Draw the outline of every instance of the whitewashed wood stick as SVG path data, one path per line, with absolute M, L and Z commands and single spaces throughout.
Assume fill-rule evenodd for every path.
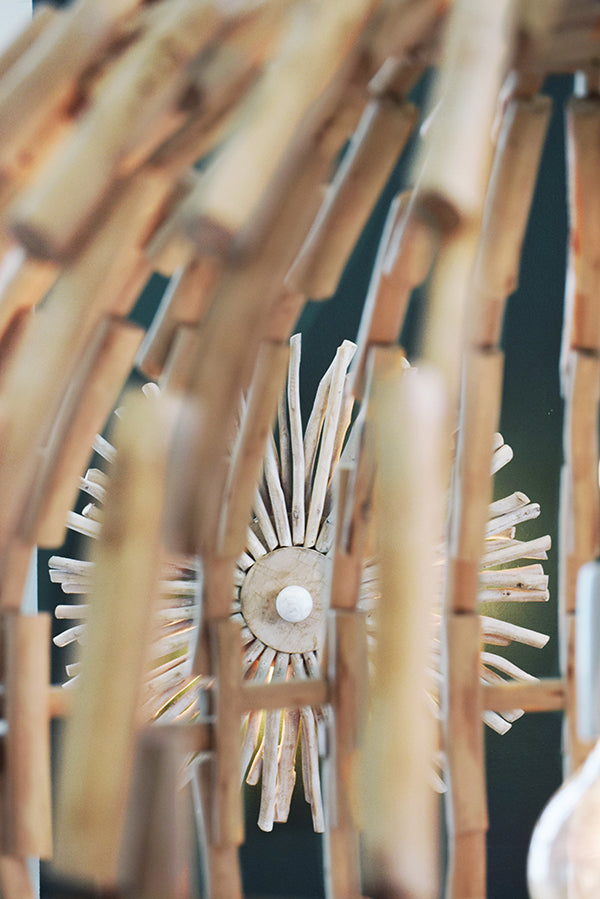
M 478 589 L 477 600 L 479 602 L 544 602 L 548 601 L 550 595 L 548 590 L 500 588 Z
M 88 612 L 88 605 L 80 604 L 82 605 L 56 605 L 54 612 L 55 617 L 59 620 L 65 620 L 85 618 Z
M 263 749 L 263 760 L 261 798 L 258 826 L 263 830 L 272 831 L 274 821 L 277 785 L 279 739 L 281 716 L 281 710 L 269 710 L 266 714 Z M 281 682 L 285 680 L 289 662 L 289 653 L 278 653 L 275 659 L 272 682 Z
M 247 548 L 254 558 L 257 559 L 265 555 L 267 551 L 259 538 L 252 529 L 249 527 L 246 534 L 246 542 Z
M 480 616 L 484 641 L 485 643 L 488 637 L 494 635 L 507 639 L 509 642 L 514 641 L 537 648 L 543 648 L 549 640 L 549 636 L 534 630 L 486 616 Z
M 292 537 L 286 508 L 285 498 L 279 474 L 273 438 L 271 437 L 267 444 L 264 471 L 276 529 L 280 546 L 292 546 Z
M 277 419 L 279 436 L 279 459 L 282 485 L 287 504 L 291 505 L 292 490 L 291 452 L 290 443 L 290 430 L 286 400 L 285 394 L 281 394 L 279 398 L 277 415 Z
M 512 568 L 506 568 L 498 571 L 492 570 L 480 572 L 479 579 L 480 585 L 500 587 L 514 587 L 521 589 L 544 590 L 548 585 L 548 576 L 544 573 L 542 565 L 538 563 Z
M 261 778 L 263 762 L 263 754 L 264 738 L 263 738 L 253 760 L 249 771 L 246 777 L 246 783 L 251 786 L 256 786 Z
M 51 556 L 49 560 L 49 567 L 57 571 L 75 575 L 86 576 L 90 573 L 93 567 L 93 562 L 58 556 Z
M 254 513 L 263 536 L 270 551 L 274 550 L 278 545 L 277 537 L 260 491 L 257 489 L 255 496 L 254 507 Z
M 76 512 L 70 511 L 67 516 L 67 524 L 68 528 L 77 532 L 87 537 L 96 538 L 99 536 L 101 527 L 99 523 Z
M 262 653 L 267 653 L 267 659 L 270 655 L 270 662 L 274 658 L 275 652 L 271 647 L 265 647 L 261 640 L 255 639 L 246 650 L 244 654 L 242 668 L 242 673 L 245 675 Z
M 113 463 L 116 457 L 116 449 L 101 435 L 97 435 L 93 444 L 93 448 L 95 452 L 108 462 Z
M 494 653 L 481 651 L 481 659 L 482 663 L 498 670 L 517 680 L 524 680 L 532 683 L 536 682 L 540 679 L 530 674 L 509 660 Z
M 483 554 L 481 561 L 482 567 L 487 567 L 508 562 L 515 561 L 521 558 L 536 558 L 547 559 L 546 551 L 551 547 L 551 537 L 547 535 L 542 537 L 537 538 L 527 541 L 518 541 L 512 540 L 502 541 L 501 548 L 489 550 Z
M 317 739 L 317 723 L 314 711 L 310 706 L 303 706 L 300 711 L 302 724 L 301 735 L 303 776 L 306 799 L 310 802 L 314 831 L 321 834 L 324 829 L 324 814 L 319 771 L 319 757 Z M 301 654 L 291 653 L 291 659 L 294 676 L 300 679 L 307 679 Z
M 486 536 L 490 536 L 511 528 L 522 522 L 539 517 L 540 511 L 540 506 L 536 503 L 530 503 L 515 510 L 496 517 L 489 520 L 485 527 L 485 532 Z
M 491 518 L 508 513 L 530 502 L 529 498 L 523 492 L 517 492 L 493 502 L 489 506 L 489 514 Z
M 335 365 L 335 358 L 321 379 L 317 388 L 313 405 L 305 431 L 304 442 L 305 459 L 306 495 L 308 499 L 310 492 L 310 488 L 318 444 L 326 408 L 332 376 Z
M 513 452 L 511 447 L 503 443 L 494 453 L 492 458 L 491 471 L 492 475 L 498 472 L 503 467 L 511 461 L 513 457 Z
M 332 376 L 314 479 L 311 492 L 304 545 L 308 547 L 314 546 L 317 538 L 325 503 L 325 498 L 330 477 L 335 441 L 341 409 L 345 381 L 347 369 L 356 349 L 356 344 L 346 340 L 337 351 Z
M 280 746 L 279 763 L 279 776 L 277 788 L 275 811 L 275 821 L 281 823 L 286 822 L 288 818 L 294 786 L 296 781 L 295 760 L 297 750 L 300 725 L 300 709 L 292 709 L 284 712 L 283 729 Z
M 242 744 L 241 757 L 241 782 L 243 783 L 245 777 L 256 748 L 260 731 L 260 727 L 263 716 L 261 712 L 251 711 L 247 717 L 246 730 Z
M 507 721 L 498 713 L 491 711 L 483 711 L 482 718 L 483 722 L 497 733 L 504 736 L 511 728 L 511 724 Z
M 79 479 L 79 488 L 100 503 L 104 502 L 106 495 L 106 488 L 85 476 Z
M 236 561 L 237 566 L 240 570 L 245 571 L 249 569 L 253 565 L 255 560 L 246 552 L 242 552 Z
M 294 545 L 301 545 L 305 537 L 305 464 L 300 399 L 300 380 L 301 340 L 300 334 L 295 334 L 290 341 L 290 355 L 287 390 L 287 399 L 289 415 L 292 473 L 292 498 L 291 507 L 292 529 L 292 537 Z

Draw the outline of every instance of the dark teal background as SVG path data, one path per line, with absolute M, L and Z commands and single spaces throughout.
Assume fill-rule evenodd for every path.
M 498 496 L 520 489 L 542 505 L 542 517 L 529 525 L 519 536 L 551 534 L 555 545 L 545 566 L 550 576 L 551 601 L 525 609 L 506 608 L 507 618 L 552 634 L 547 649 L 511 651 L 511 658 L 539 676 L 557 675 L 556 595 L 558 481 L 561 458 L 562 405 L 558 387 L 558 361 L 564 283 L 566 240 L 563 104 L 571 89 L 570 78 L 550 78 L 543 89 L 554 97 L 555 109 L 545 150 L 524 249 L 519 289 L 509 301 L 502 342 L 506 357 L 501 429 L 505 439 L 514 449 L 515 459 L 497 478 Z M 489 899 L 527 899 L 524 870 L 528 840 L 538 812 L 560 781 L 560 715 L 526 715 L 503 738 L 488 732 L 486 738 L 490 820 L 489 841 Z M 276 826 L 272 834 L 262 834 L 256 827 L 258 791 L 247 790 L 247 841 L 241 852 L 247 896 L 314 898 L 322 896 L 320 841 L 311 831 L 309 811 L 298 795 L 289 824 Z M 316 385 L 342 339 L 355 337 L 377 242 L 387 207 L 396 190 L 406 187 L 410 147 L 400 162 L 350 262 L 336 296 L 326 303 L 309 303 L 299 324 L 303 334 L 302 391 L 311 399 Z M 154 278 L 133 316 L 147 323 L 164 283 Z M 60 596 L 47 583 L 46 554 L 40 554 L 40 605 L 50 609 Z M 402 340 L 410 350 L 415 344 L 422 298 L 416 297 Z M 63 888 L 58 893 L 49 884 L 43 888 L 43 896 L 67 895 Z M 63 655 L 55 663 L 54 678 L 62 677 Z M 76 551 L 72 540 L 65 552 Z

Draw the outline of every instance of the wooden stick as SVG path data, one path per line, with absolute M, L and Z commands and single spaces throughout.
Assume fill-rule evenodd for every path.
M 482 346 L 495 346 L 499 344 L 506 299 L 517 287 L 521 250 L 545 137 L 550 117 L 552 105 L 550 98 L 543 96 L 517 97 L 511 101 L 504 113 L 493 162 L 474 274 L 474 288 L 476 295 L 474 306 L 474 320 L 469 324 L 472 343 Z
M 344 391 L 344 387 L 347 368 L 356 348 L 355 344 L 345 340 L 336 353 L 334 368 L 332 374 L 324 420 L 323 429 L 311 491 L 304 544 L 306 546 L 314 546 L 317 538 L 325 503 L 325 498 L 330 478 L 333 453 Z
M 485 895 L 485 877 L 486 859 L 485 838 L 488 823 L 487 819 L 483 733 L 480 721 L 483 703 L 479 676 L 480 664 L 480 627 L 478 616 L 473 612 L 449 612 L 446 623 L 448 645 L 451 649 L 445 686 L 447 709 L 444 719 L 444 742 L 447 759 L 449 784 L 452 800 L 446 807 L 451 841 L 450 852 L 450 868 L 447 881 L 448 894 L 456 897 Z
M 365 740 L 362 808 L 368 862 L 367 891 L 381 896 L 388 892 L 425 898 L 437 895 L 437 846 L 434 796 L 429 784 L 429 772 L 434 752 L 434 720 L 426 702 L 428 655 L 431 643 L 432 605 L 435 594 L 434 558 L 442 524 L 443 492 L 443 390 L 439 380 L 427 369 L 405 372 L 400 349 L 391 347 L 373 352 L 373 372 L 369 412 L 378 467 L 375 482 L 375 504 L 381 592 L 376 653 L 375 679 Z M 412 721 L 408 732 L 403 724 L 406 720 Z
M 98 340 L 90 355 L 75 375 L 53 431 L 50 444 L 45 448 L 43 461 L 36 478 L 27 508 L 26 518 L 21 526 L 23 535 L 43 546 L 59 546 L 65 539 L 67 514 L 73 505 L 80 485 L 79 478 L 89 457 L 94 437 L 102 429 L 131 368 L 134 356 L 142 339 L 142 329 L 124 320 L 107 319 L 104 328 L 99 329 Z
M 195 106 L 181 126 L 152 154 L 151 164 L 161 167 L 185 167 L 208 155 L 227 135 L 231 128 L 240 101 L 253 86 L 273 53 L 289 15 L 289 2 L 261 4 L 245 14 L 227 36 L 227 41 L 216 49 L 208 59 L 202 61 L 200 71 L 187 71 L 191 92 L 195 92 L 198 98 Z M 155 259 L 155 263 L 162 272 L 160 260 Z
M 369 215 L 416 123 L 416 107 L 402 98 L 383 96 L 373 100 L 367 105 L 344 157 L 329 187 L 323 204 L 304 244 L 287 277 L 287 284 L 310 298 L 319 299 L 331 296 L 335 291 L 344 268 Z
M 60 785 L 55 863 L 58 869 L 104 884 L 115 884 L 125 804 L 130 775 L 138 699 L 149 634 L 149 603 L 154 595 L 159 574 L 161 520 L 166 447 L 166 427 L 157 403 L 137 396 L 127 406 L 119 426 L 117 458 L 112 473 L 111 489 L 104 510 L 104 524 L 97 548 L 94 575 L 95 590 L 90 612 L 79 685 L 65 736 Z
M 283 728 L 280 746 L 279 765 L 279 776 L 277 788 L 275 811 L 275 821 L 279 823 L 285 823 L 288 818 L 296 776 L 295 764 L 300 726 L 300 712 L 297 708 L 284 711 L 283 716 Z
M 298 10 L 291 18 L 288 34 L 256 88 L 242 109 L 238 129 L 206 174 L 202 208 L 205 221 L 203 230 L 215 246 L 227 244 L 232 235 L 272 203 L 269 189 L 274 175 L 292 141 L 297 142 L 299 126 L 312 105 L 332 82 L 336 73 L 347 58 L 371 11 L 372 4 L 365 0 L 353 0 L 346 4 L 342 16 L 339 9 L 322 4 L 314 8 Z M 306 67 L 306 48 L 311 45 L 311 67 Z M 252 179 L 246 178 L 249 168 L 253 173 Z
M 223 498 L 223 510 L 217 544 L 218 552 L 227 556 L 237 556 L 244 544 L 244 537 L 251 515 L 252 501 L 254 497 L 267 442 L 272 428 L 276 404 L 284 382 L 288 359 L 288 346 L 263 342 L 260 348 L 243 421 L 234 446 L 227 483 Z M 275 490 L 277 495 L 275 480 L 269 480 L 269 489 Z M 273 477 L 271 455 L 270 457 L 268 478 Z M 287 522 L 284 502 L 283 514 Z
M 352 391 L 356 397 L 362 397 L 365 363 L 370 346 L 397 343 L 407 310 L 411 291 L 425 280 L 432 261 L 436 239 L 435 229 L 415 213 L 413 193 L 404 193 L 395 198 L 390 206 L 382 234 L 363 310 L 357 339 L 358 349 L 352 365 Z
M 282 391 L 279 398 L 277 414 L 277 419 L 279 462 L 282 486 L 287 506 L 291 509 L 292 497 L 292 471 L 291 450 L 290 429 L 287 396 L 287 391 Z M 288 381 L 289 379 L 289 365 L 288 367 Z
M 364 715 L 368 680 L 366 650 L 365 615 L 355 611 L 337 610 L 334 614 L 335 654 L 332 658 L 332 699 L 335 730 L 331 789 L 334 795 L 328 795 L 328 806 L 332 822 L 326 833 L 326 880 L 329 884 L 328 895 L 333 899 L 354 899 L 361 896 L 358 842 L 358 822 L 356 813 L 357 777 L 357 765 L 364 729 Z
M 136 361 L 137 366 L 146 377 L 158 380 L 163 373 L 167 359 L 170 354 L 180 325 L 197 325 L 201 320 L 207 308 L 211 291 L 220 272 L 220 265 L 216 260 L 209 257 L 199 257 L 191 260 L 182 270 L 175 273 L 171 279 L 149 329 Z
M 1 261 L 0 276 L 0 334 L 4 334 L 15 316 L 38 303 L 49 289 L 57 274 L 56 266 L 50 263 L 41 262 L 28 257 L 21 247 L 15 246 L 5 254 Z
M 224 21 L 212 3 L 195 3 L 191 5 L 183 0 L 176 0 L 162 11 L 134 44 L 123 54 L 106 75 L 95 103 L 83 114 L 76 132 L 55 156 L 45 176 L 21 198 L 12 216 L 12 228 L 19 240 L 35 254 L 59 260 L 70 258 L 75 245 L 102 201 L 115 177 L 132 169 L 128 157 L 135 153 L 163 115 L 175 104 L 185 87 L 185 66 L 205 48 L 222 35 Z M 67 191 L 71 198 L 68 204 L 59 202 Z
M 8 855 L 2 855 L 0 858 L 0 886 L 2 890 L 2 895 L 8 899 L 36 899 L 30 873 L 28 860 L 26 858 Z
M 565 684 L 561 678 L 539 680 L 532 683 L 522 683 L 517 681 L 487 684 L 483 688 L 483 706 L 499 712 L 515 708 L 520 708 L 527 712 L 546 711 L 563 709 L 565 704 Z
M 285 176 L 286 200 L 274 205 L 268 227 L 261 224 L 262 243 L 242 257 L 232 260 L 220 284 L 203 329 L 203 342 L 193 383 L 193 394 L 202 406 L 203 432 L 195 449 L 195 464 L 201 473 L 195 494 L 198 511 L 196 544 L 210 540 L 215 531 L 215 520 L 219 513 L 224 479 L 223 460 L 231 425 L 228 410 L 236 409 L 241 392 L 246 388 L 253 366 L 255 354 L 262 335 L 270 331 L 269 313 L 280 298 L 282 281 L 299 244 L 304 238 L 317 207 L 320 186 L 341 135 L 338 128 L 343 98 L 336 91 L 335 100 L 339 105 L 332 109 L 332 101 L 329 97 L 325 108 L 321 108 L 311 128 L 311 142 L 293 148 L 287 162 Z M 325 124 L 325 111 L 332 116 L 325 135 L 316 128 Z M 215 383 L 214 374 L 217 366 L 225 375 Z M 225 364 L 224 352 L 235 363 L 229 366 Z M 331 129 L 336 133 L 333 141 Z
M 277 792 L 279 738 L 281 718 L 281 709 L 272 709 L 267 712 L 264 733 L 261 799 L 258 826 L 265 831 L 271 831 L 274 823 Z M 277 683 L 285 680 L 290 660 L 289 653 L 277 653 L 273 670 L 272 682 Z
M 45 4 L 37 7 L 30 21 L 22 28 L 8 45 L 4 48 L 0 57 L 0 79 L 38 39 L 43 32 L 54 20 L 59 10 L 55 8 Z
M 457 458 L 456 482 L 453 499 L 453 514 L 450 526 L 449 553 L 451 560 L 458 559 L 478 568 L 483 549 L 484 534 L 492 488 L 490 473 L 490 461 L 492 457 L 492 440 L 498 423 L 503 365 L 503 355 L 497 351 L 471 351 L 466 359 Z M 464 583 L 456 590 L 449 586 L 449 608 L 457 609 L 473 610 L 476 600 L 476 583 L 471 593 L 465 594 Z
M 211 623 L 211 634 L 214 668 L 217 679 L 214 732 L 215 763 L 213 789 L 214 815 L 211 838 L 211 842 L 218 846 L 236 846 L 242 844 L 244 831 L 241 794 L 239 788 L 240 754 L 240 729 L 241 649 L 239 624 L 227 619 L 221 619 Z
M 5 738 L 5 778 L 6 800 L 4 824 L 4 851 L 16 855 L 49 858 L 52 853 L 52 838 L 48 694 L 47 690 L 50 670 L 50 619 L 48 615 L 24 616 L 15 613 L 5 616 L 6 650 L 5 714 L 9 729 Z
M 32 135 L 40 126 L 40 120 L 47 121 L 57 115 L 67 104 L 72 97 L 77 80 L 84 70 L 108 44 L 125 17 L 139 5 L 139 0 L 111 0 L 99 7 L 96 0 L 82 0 L 67 11 L 53 17 L 39 35 L 6 72 L 0 84 L 0 119 L 9 124 L 0 140 L 0 161 L 5 164 L 13 159 L 31 139 Z
M 292 464 L 292 499 L 291 508 L 292 540 L 295 545 L 302 545 L 305 537 L 305 463 L 300 401 L 300 387 L 299 376 L 301 353 L 301 335 L 293 336 L 290 342 L 290 359 L 287 390 L 290 428 L 290 433 Z
M 292 539 L 283 489 L 277 465 L 276 454 L 273 438 L 268 439 L 264 465 L 265 479 L 267 486 L 273 514 L 279 545 L 284 546 L 292 546 Z
M 32 476 L 31 449 L 40 447 L 47 439 L 56 414 L 74 371 L 103 316 L 108 313 L 126 314 L 137 295 L 137 283 L 123 284 L 123 278 L 135 270 L 141 258 L 122 237 L 124 227 L 133 241 L 145 225 L 147 217 L 162 201 L 168 188 L 160 179 L 151 183 L 144 174 L 127 185 L 115 206 L 99 230 L 94 241 L 72 265 L 67 266 L 47 297 L 42 310 L 28 321 L 28 332 L 24 335 L 10 367 L 5 373 L 0 400 L 3 422 L 19 421 L 19 426 L 3 437 L 1 452 L 0 489 L 4 498 L 0 515 L 0 544 L 21 511 Z

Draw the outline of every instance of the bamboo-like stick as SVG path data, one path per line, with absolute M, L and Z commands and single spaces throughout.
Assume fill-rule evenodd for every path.
M 51 440 L 44 450 L 44 456 L 28 503 L 25 521 L 21 525 L 23 534 L 42 546 L 58 546 L 65 540 L 67 514 L 73 504 L 79 488 L 79 478 L 89 457 L 94 437 L 103 427 L 129 372 L 142 338 L 142 329 L 124 320 L 110 319 L 99 333 L 94 351 L 75 375 L 58 420 L 55 424 Z
M 437 896 L 437 833 L 434 796 L 430 786 L 429 770 L 434 754 L 434 720 L 426 701 L 428 656 L 431 644 L 432 608 L 435 592 L 434 561 L 443 519 L 443 388 L 438 378 L 427 369 L 405 372 L 399 347 L 375 350 L 369 413 L 372 422 L 375 453 L 378 465 L 375 483 L 376 528 L 381 590 L 374 684 L 364 752 L 365 781 L 362 805 L 368 865 L 366 886 L 371 895 L 404 894 L 420 898 Z
M 436 237 L 435 229 L 414 212 L 413 194 L 405 193 L 395 198 L 388 211 L 363 310 L 357 339 L 358 349 L 352 365 L 353 393 L 361 397 L 363 388 L 364 367 L 370 346 L 395 343 L 398 339 L 408 306 L 411 290 L 423 282 L 431 265 Z
M 187 794 L 181 786 L 181 769 L 185 756 L 180 732 L 170 733 L 164 728 L 153 728 L 143 733 L 138 741 L 135 769 L 129 806 L 127 827 L 124 842 L 122 877 L 140 896 L 155 897 L 161 896 L 165 899 L 184 899 L 189 895 L 191 887 L 191 874 L 189 864 L 191 846 L 188 822 Z
M 600 397 L 600 358 L 598 354 L 575 349 L 569 353 L 565 374 L 566 402 L 563 440 L 565 461 L 561 476 L 560 533 L 560 567 L 559 620 L 561 671 L 566 681 L 564 772 L 573 771 L 585 758 L 591 746 L 579 739 L 576 726 L 576 688 L 574 674 L 574 662 L 576 650 L 574 621 L 577 572 L 581 565 L 595 558 L 600 550 L 600 499 L 598 483 L 598 412 Z
M 291 453 L 292 465 L 292 497 L 291 508 L 292 540 L 295 545 L 303 544 L 305 535 L 305 462 L 300 401 L 300 384 L 299 377 L 301 353 L 301 335 L 293 336 L 290 342 L 290 360 L 287 391 L 289 415 Z
M 58 11 L 49 5 L 43 5 L 37 7 L 31 19 L 13 38 L 12 42 L 5 46 L 0 56 L 0 78 L 2 78 L 5 74 L 34 43 L 54 20 Z
M 6 72 L 0 83 L 0 119 L 7 124 L 0 139 L 0 164 L 10 163 L 27 144 L 40 126 L 40 120 L 47 121 L 58 115 L 72 98 L 78 77 L 107 45 L 127 15 L 139 6 L 139 0 L 110 0 L 100 6 L 96 0 L 81 0 L 67 11 L 54 16 L 37 37 Z M 42 96 L 44 100 L 43 106 L 39 101 Z
M 491 144 L 489 136 L 500 84 L 503 77 L 507 44 L 512 34 L 515 4 L 510 0 L 484 8 L 472 0 L 459 0 L 450 11 L 445 33 L 436 91 L 432 101 L 432 108 L 439 104 L 426 135 L 418 166 L 419 180 L 416 203 L 425 216 L 432 216 L 440 233 L 445 235 L 432 281 L 424 337 L 423 356 L 442 371 L 447 385 L 450 415 L 454 415 L 458 402 L 461 364 L 473 267 L 491 162 Z M 466 56 L 472 61 L 468 67 L 463 66 Z
M 240 628 L 236 622 L 226 619 L 219 619 L 210 624 L 214 669 L 217 679 L 214 733 L 214 770 L 213 793 L 214 813 L 211 842 L 218 846 L 239 846 L 243 841 L 243 819 L 241 794 L 239 788 L 240 754 L 240 719 L 241 657 Z
M 540 680 L 530 683 L 524 683 L 516 681 L 487 684 L 483 686 L 483 707 L 501 712 L 515 708 L 519 708 L 525 711 L 547 711 L 563 709 L 565 704 L 565 685 L 563 680 L 558 678 Z
M 319 4 L 309 4 L 294 11 L 281 47 L 240 112 L 241 123 L 235 133 L 206 174 L 202 206 L 205 222 L 203 230 L 220 246 L 273 201 L 269 188 L 291 142 L 298 139 L 296 132 L 311 106 L 332 82 L 336 74 L 349 55 L 372 10 L 373 4 L 367 0 L 352 0 L 342 8 Z M 311 66 L 306 66 L 306 46 L 311 48 Z M 247 173 L 250 168 L 254 176 L 248 180 Z
M 21 197 L 12 215 L 12 228 L 19 240 L 35 254 L 59 260 L 69 258 L 72 249 L 102 201 L 115 177 L 126 172 L 133 164 L 129 158 L 156 128 L 161 117 L 171 110 L 185 89 L 187 64 L 205 48 L 222 37 L 225 21 L 214 4 L 197 2 L 191 5 L 184 0 L 177 0 L 162 9 L 138 39 L 116 62 L 105 77 L 94 103 L 83 114 L 73 135 L 54 157 L 43 177 Z M 60 202 L 67 191 L 71 198 L 68 204 Z
M 260 4 L 253 8 L 229 33 L 226 41 L 207 59 L 202 61 L 200 71 L 187 71 L 191 90 L 198 94 L 196 104 L 185 121 L 151 156 L 151 164 L 156 166 L 181 167 L 192 165 L 218 145 L 231 129 L 238 103 L 253 86 L 274 52 L 288 17 L 290 2 Z M 163 259 L 152 256 L 158 270 L 163 271 Z
M 331 474 L 331 469 L 334 448 L 344 391 L 344 387 L 347 368 L 356 348 L 355 344 L 346 340 L 337 351 L 329 391 L 316 467 L 311 490 L 304 543 L 305 546 L 314 546 L 317 538 L 325 503 L 325 498 Z
M 162 374 L 180 324 L 197 325 L 201 320 L 206 310 L 211 290 L 220 271 L 220 265 L 215 259 L 208 257 L 199 257 L 192 260 L 172 277 L 149 329 L 136 361 L 137 366 L 145 376 L 157 380 Z
M 483 709 L 482 690 L 479 678 L 480 662 L 480 627 L 478 616 L 473 612 L 450 612 L 446 620 L 447 640 L 452 650 L 449 660 L 445 686 L 447 709 L 444 721 L 449 784 L 452 794 L 451 804 L 447 808 L 448 826 L 451 839 L 449 872 L 447 882 L 448 895 L 454 897 L 485 895 L 487 809 L 486 804 L 485 772 L 482 729 L 480 720 Z
M 5 254 L 1 261 L 0 274 L 0 334 L 4 334 L 14 316 L 35 305 L 42 299 L 57 275 L 56 267 L 52 264 L 29 258 L 21 247 L 15 246 Z
M 346 153 L 329 187 L 323 204 L 304 244 L 287 277 L 288 284 L 305 295 L 315 299 L 329 297 L 335 292 L 344 267 L 374 205 L 407 141 L 416 122 L 416 109 L 412 103 L 395 96 L 390 94 L 372 99 L 366 107 Z
M 523 241 L 542 151 L 552 107 L 550 98 L 543 96 L 513 98 L 505 110 L 495 152 L 486 199 L 481 234 L 474 271 L 474 319 L 469 325 L 472 343 L 482 346 L 495 346 L 499 344 L 506 298 L 516 289 Z
M 149 628 L 149 609 L 159 576 L 160 542 L 167 434 L 158 404 L 136 396 L 136 402 L 129 403 L 119 424 L 117 444 L 119 450 L 112 475 L 111 487 L 104 510 L 104 525 L 97 546 L 94 573 L 95 590 L 91 607 L 78 687 L 64 742 L 59 793 L 55 863 L 60 870 L 104 884 L 115 884 L 117 865 L 131 765 L 138 704 Z
M 10 855 L 1 855 L 0 860 L 0 886 L 3 896 L 7 899 L 36 899 L 27 858 Z
M 218 552 L 228 556 L 236 556 L 242 548 L 265 450 L 272 428 L 276 405 L 284 382 L 289 353 L 287 345 L 263 342 L 259 351 L 255 370 L 251 384 L 245 415 L 234 446 L 227 482 L 223 497 L 223 509 L 217 542 Z M 272 465 L 268 461 L 267 466 L 270 474 Z
M 472 351 L 466 356 L 457 460 L 456 479 L 453 491 L 453 514 L 450 526 L 449 549 L 450 565 L 456 559 L 478 568 L 483 549 L 484 534 L 492 488 L 490 469 L 493 436 L 497 428 L 503 369 L 503 355 L 497 351 Z M 450 608 L 472 610 L 476 600 L 476 589 L 469 594 L 464 593 L 464 583 L 455 593 L 449 586 Z
M 39 856 L 48 859 L 52 853 L 52 839 L 48 689 L 50 669 L 50 619 L 48 615 L 25 616 L 13 613 L 6 616 L 4 621 L 6 645 L 5 716 L 8 726 L 5 742 L 5 764 L 4 851 L 19 856 Z
M 262 335 L 270 330 L 269 313 L 281 296 L 282 282 L 291 261 L 310 225 L 319 201 L 319 186 L 324 179 L 343 133 L 340 122 L 345 123 L 341 114 L 345 92 L 336 90 L 311 119 L 310 134 L 298 146 L 291 149 L 278 203 L 272 206 L 268 228 L 263 221 L 260 227 L 262 242 L 246 255 L 232 260 L 220 284 L 206 321 L 196 374 L 193 380 L 193 394 L 202 406 L 203 431 L 194 452 L 200 475 L 195 493 L 197 511 L 195 543 L 210 542 L 219 512 L 224 479 L 223 458 L 226 448 L 231 415 L 248 383 L 257 347 Z M 214 377 L 215 365 L 225 374 L 216 383 Z M 288 195 L 283 203 L 284 186 Z
M 568 361 L 571 349 L 578 348 L 596 351 L 600 348 L 600 321 L 594 299 L 598 289 L 598 236 L 600 232 L 600 193 L 596 188 L 594 176 L 599 161 L 597 136 L 600 128 L 600 103 L 597 97 L 574 97 L 569 102 L 566 115 L 568 163 L 570 246 L 566 287 L 563 338 L 561 350 L 561 370 L 563 381 L 567 376 Z
M 332 700 L 335 732 L 334 740 L 332 782 L 328 787 L 333 795 L 327 795 L 331 823 L 326 833 L 326 873 L 327 895 L 333 899 L 361 899 L 358 841 L 358 823 L 356 811 L 358 754 L 361 747 L 368 680 L 366 645 L 365 616 L 359 612 L 339 609 L 334 612 L 333 623 L 335 653 L 331 659 Z
M 128 283 L 127 276 L 137 269 L 140 258 L 130 242 L 122 240 L 125 232 L 133 243 L 145 227 L 148 215 L 153 214 L 171 188 L 160 176 L 150 182 L 145 174 L 128 184 L 98 231 L 92 244 L 85 249 L 73 264 L 66 267 L 47 297 L 43 308 L 29 320 L 27 333 L 23 335 L 14 358 L 3 380 L 0 402 L 4 422 L 19 421 L 19 426 L 4 434 L 1 448 L 0 489 L 4 498 L 0 515 L 0 542 L 19 516 L 32 475 L 31 448 L 39 448 L 47 439 L 55 417 L 72 375 L 104 314 L 127 314 L 137 295 L 137 283 Z

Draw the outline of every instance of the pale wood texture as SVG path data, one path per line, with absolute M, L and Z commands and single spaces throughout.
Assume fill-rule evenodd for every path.
M 33 616 L 12 613 L 4 616 L 5 662 L 5 697 L 4 714 L 9 728 L 4 742 L 5 762 L 5 802 L 3 810 L 3 851 L 22 858 L 29 856 L 51 857 L 52 851 L 52 838 L 48 685 L 50 673 L 50 617 L 44 614 Z
M 72 378 L 69 392 L 55 421 L 51 438 L 45 447 L 20 532 L 41 546 L 52 547 L 63 543 L 66 533 L 67 513 L 74 504 L 79 488 L 79 480 L 89 459 L 91 445 L 96 434 L 102 430 L 131 369 L 134 357 L 141 341 L 143 332 L 141 328 L 121 319 L 112 318 L 105 321 L 98 330 L 98 339 Z
M 390 96 L 374 99 L 367 105 L 344 157 L 329 187 L 323 204 L 304 244 L 288 275 L 288 283 L 308 297 L 319 299 L 332 295 L 337 287 L 342 271 L 376 201 L 416 122 L 416 107 L 407 101 Z
M 138 712 L 137 707 L 147 650 L 144 635 L 148 633 L 161 553 L 160 532 L 162 517 L 166 438 L 165 421 L 157 405 L 143 398 L 128 405 L 116 443 L 119 450 L 112 474 L 112 488 L 105 505 L 103 527 L 96 554 L 94 572 L 94 592 L 90 608 L 88 637 L 82 657 L 80 681 L 65 737 L 59 794 L 55 864 L 59 869 L 107 886 L 116 883 L 120 844 L 129 784 Z
M 367 889 L 429 898 L 437 894 L 435 838 L 436 828 L 435 802 L 428 778 L 434 750 L 434 721 L 425 698 L 429 680 L 426 671 L 435 592 L 434 561 L 443 518 L 442 451 L 444 407 L 442 386 L 430 371 L 404 372 L 399 349 L 375 350 L 373 382 L 370 406 L 378 466 L 375 484 L 375 506 L 381 594 L 375 660 L 375 678 L 365 744 L 365 789 L 362 809 L 368 858 Z M 409 507 L 414 511 L 409 520 L 403 511 Z M 405 726 L 406 719 L 412 722 L 408 732 Z

